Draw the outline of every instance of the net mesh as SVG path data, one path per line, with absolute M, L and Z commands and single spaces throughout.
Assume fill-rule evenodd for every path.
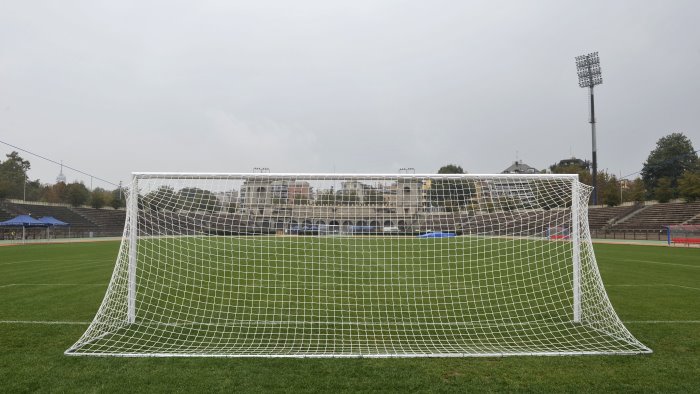
M 651 352 L 628 332 L 615 313 L 605 292 L 592 249 L 587 220 L 587 202 L 591 190 L 571 176 L 472 175 L 135 174 L 132 183 L 124 235 L 109 287 L 93 322 L 67 355 L 159 356 L 388 357 L 642 353 Z

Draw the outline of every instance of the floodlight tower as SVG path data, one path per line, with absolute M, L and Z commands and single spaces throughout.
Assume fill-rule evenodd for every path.
M 598 200 L 597 197 L 598 193 L 597 182 L 597 158 L 596 135 L 596 124 L 594 106 L 594 86 L 602 84 L 602 77 L 598 52 L 594 52 L 586 55 L 582 55 L 575 58 L 576 62 L 579 85 L 581 88 L 588 87 L 590 94 L 590 121 L 592 133 L 592 173 L 593 199 L 593 204 L 597 205 Z

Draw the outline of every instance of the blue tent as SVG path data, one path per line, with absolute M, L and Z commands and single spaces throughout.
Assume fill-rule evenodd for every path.
M 26 227 L 48 227 L 49 225 L 40 221 L 35 219 L 28 215 L 20 215 L 14 218 L 0 223 L 0 227 L 22 227 L 22 240 L 26 239 Z
M 0 222 L 0 226 L 7 227 L 47 227 L 48 224 L 35 219 L 28 215 L 20 215 L 16 217 L 3 222 Z
M 54 226 L 69 226 L 69 223 L 64 222 L 55 218 L 51 216 L 45 216 L 38 219 L 38 221 L 39 221 L 53 227 Z
M 443 232 L 430 232 L 423 234 L 417 236 L 420 238 L 446 238 L 455 237 L 456 235 L 455 233 Z

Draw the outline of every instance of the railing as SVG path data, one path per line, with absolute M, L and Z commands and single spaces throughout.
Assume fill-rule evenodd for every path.
M 122 231 L 100 231 L 80 229 L 73 229 L 52 227 L 47 233 L 47 228 L 25 228 L 24 235 L 25 239 L 30 240 L 47 240 L 71 238 L 88 238 L 111 237 L 117 237 L 122 236 Z M 23 232 L 21 227 L 16 228 L 6 228 L 0 229 L 0 240 L 22 240 Z
M 646 240 L 651 240 L 666 241 L 668 238 L 667 229 L 590 229 L 591 237 L 595 239 L 613 239 Z

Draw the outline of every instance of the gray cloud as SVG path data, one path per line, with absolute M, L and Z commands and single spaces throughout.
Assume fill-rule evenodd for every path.
M 446 163 L 458 163 L 471 173 L 501 172 L 517 155 L 528 164 L 541 169 L 567 156 L 591 157 L 586 91 L 577 87 L 573 56 L 599 50 L 605 83 L 596 90 L 599 139 L 599 168 L 622 175 L 638 171 L 658 137 L 681 130 L 700 148 L 699 114 L 700 83 L 696 75 L 700 65 L 700 30 L 695 20 L 700 8 L 694 1 L 656 2 L 468 2 L 370 1 L 234 2 L 106 1 L 30 2 L 14 1 L 0 4 L 0 138 L 115 181 L 128 179 L 130 171 L 189 171 L 246 172 L 264 165 L 277 172 L 395 172 L 399 167 L 414 166 L 418 172 L 433 172 Z M 33 165 L 30 177 L 52 182 L 58 172 L 57 167 L 28 156 Z M 0 154 L 12 150 L 0 145 Z

